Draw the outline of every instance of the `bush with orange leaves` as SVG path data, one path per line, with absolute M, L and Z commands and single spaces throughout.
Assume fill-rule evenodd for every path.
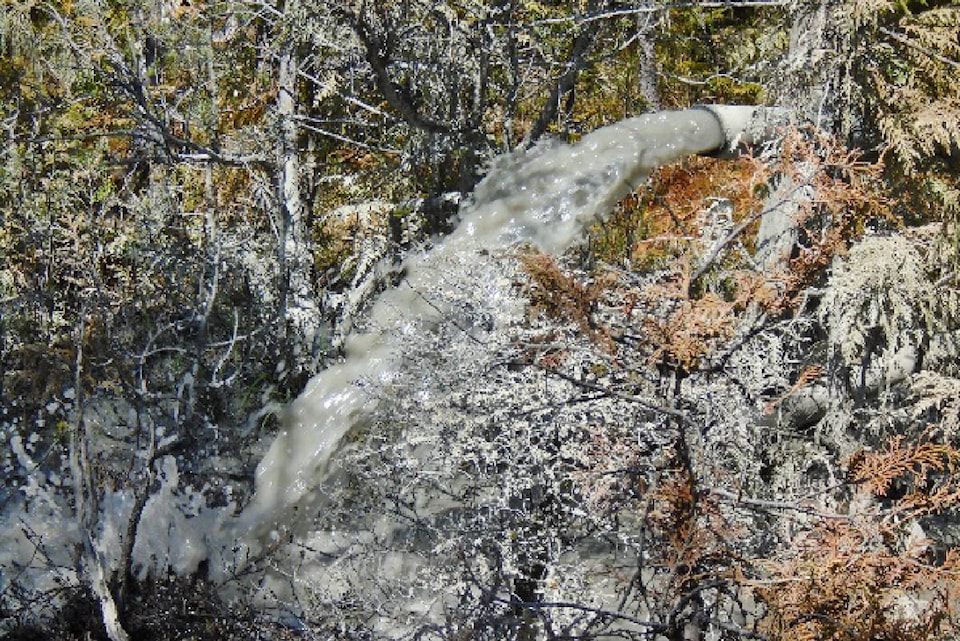
M 767 577 L 753 583 L 770 610 L 762 625 L 771 639 L 857 641 L 880 639 L 915 641 L 946 638 L 958 629 L 955 609 L 960 598 L 960 549 L 935 545 L 924 533 L 924 518 L 956 511 L 960 504 L 960 450 L 950 445 L 934 442 L 923 436 L 916 443 L 895 436 L 881 452 L 858 452 L 848 460 L 849 477 L 855 488 L 846 513 L 820 517 L 810 529 L 797 536 L 793 548 L 783 557 L 766 563 Z
M 793 479 L 785 494 L 766 493 L 760 480 L 739 478 L 732 459 L 719 456 L 710 416 L 723 413 L 723 406 L 710 405 L 711 377 L 733 377 L 727 360 L 757 336 L 776 336 L 795 347 L 795 360 L 777 360 L 779 387 L 755 393 L 740 382 L 743 403 L 755 406 L 754 420 L 776 428 L 768 435 L 755 426 L 745 428 L 745 441 L 763 442 L 768 467 L 794 465 L 777 450 L 781 441 L 792 441 L 797 451 L 809 447 L 836 469 L 850 450 L 816 442 L 829 434 L 822 425 L 802 434 L 776 419 L 787 400 L 814 385 L 830 387 L 837 423 L 854 432 L 868 420 L 853 415 L 885 404 L 903 408 L 904 398 L 880 389 L 853 411 L 844 372 L 826 357 L 813 359 L 810 336 L 824 336 L 816 311 L 836 260 L 873 229 L 897 234 L 899 225 L 882 182 L 883 168 L 818 132 L 791 131 L 784 136 L 775 161 L 693 159 L 657 171 L 647 192 L 631 197 L 594 236 L 593 274 L 561 269 L 556 261 L 526 260 L 524 266 L 538 288 L 533 304 L 575 323 L 594 340 L 603 336 L 605 383 L 577 380 L 581 386 L 645 406 L 667 443 L 652 455 L 631 444 L 635 434 L 622 427 L 600 427 L 574 479 L 593 510 L 643 514 L 644 555 L 633 583 L 642 595 L 642 605 L 665 638 L 703 638 L 689 626 L 704 625 L 730 638 L 759 638 L 783 641 L 822 639 L 858 641 L 942 638 L 952 630 L 960 585 L 960 552 L 926 535 L 929 520 L 960 505 L 960 452 L 948 439 L 937 443 L 926 433 L 914 442 L 903 436 L 877 442 L 865 430 L 858 435 L 860 452 L 847 460 L 848 480 L 802 487 L 806 481 Z M 779 206 L 770 195 L 778 180 L 807 195 L 794 201 L 795 244 L 783 260 L 763 264 L 755 258 L 760 221 Z M 732 217 L 711 244 L 704 243 L 707 206 L 718 199 L 732 203 Z M 789 336 L 794 327 L 811 328 L 806 336 Z M 903 424 L 915 433 L 920 415 Z M 563 360 L 550 363 L 562 376 Z
M 695 157 L 655 171 L 648 189 L 625 200 L 606 224 L 595 227 L 591 243 L 594 264 L 627 266 L 629 270 L 612 279 L 607 271 L 601 282 L 606 289 L 634 289 L 623 294 L 642 312 L 645 333 L 651 348 L 649 358 L 690 372 L 734 334 L 746 309 L 759 310 L 769 321 L 796 313 L 806 300 L 809 288 L 822 282 L 834 258 L 841 255 L 871 227 L 896 228 L 899 224 L 891 209 L 892 202 L 882 184 L 883 164 L 866 162 L 859 152 L 850 150 L 820 131 L 796 130 L 785 133 L 775 160 L 767 162 L 748 156 L 729 161 Z M 781 215 L 782 202 L 770 197 L 770 184 L 792 184 L 793 222 L 797 238 L 793 250 L 774 273 L 753 259 L 762 218 Z M 710 203 L 722 202 L 733 210 L 726 228 L 709 219 Z M 630 282 L 629 271 L 660 269 L 660 276 L 639 285 Z M 528 260 L 526 268 L 537 280 L 543 272 Z M 571 298 L 562 291 L 571 288 L 554 279 L 563 301 Z M 601 291 L 595 286 L 590 295 L 596 302 Z M 705 245 L 705 235 L 720 235 Z M 796 197 L 801 191 L 811 197 Z

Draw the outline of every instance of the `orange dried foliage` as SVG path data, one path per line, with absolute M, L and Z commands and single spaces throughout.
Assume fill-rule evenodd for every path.
M 707 580 L 725 577 L 730 579 L 741 575 L 739 559 L 733 547 L 742 535 L 742 530 L 723 516 L 719 505 L 711 495 L 698 491 L 694 477 L 684 468 L 667 472 L 662 481 L 654 486 L 647 494 L 646 524 L 655 535 L 655 540 L 664 542 L 657 556 L 650 559 L 670 571 L 672 577 L 670 589 L 676 599 Z
M 643 207 L 644 236 L 632 245 L 629 256 L 635 265 L 649 265 L 665 257 L 676 256 L 689 248 L 690 242 L 699 237 L 699 217 L 713 198 L 726 198 L 732 202 L 734 223 L 754 215 L 762 205 L 761 187 L 770 176 L 766 165 L 754 158 L 746 156 L 733 160 L 724 160 L 695 156 L 684 161 L 660 168 L 651 176 L 650 189 L 639 204 Z M 745 231 L 746 244 L 750 247 L 756 232 L 755 227 Z
M 917 443 L 907 443 L 904 436 L 898 435 L 891 439 L 883 452 L 859 452 L 851 457 L 848 463 L 849 474 L 853 481 L 862 485 L 862 490 L 881 498 L 887 498 L 894 486 L 905 494 L 896 501 L 892 510 L 901 518 L 916 518 L 960 506 L 960 476 L 956 473 L 960 467 L 960 451 L 950 445 L 931 442 L 924 435 Z
M 650 526 L 664 534 L 675 555 L 673 561 L 675 565 L 687 561 L 690 554 L 697 554 L 704 550 L 707 533 L 698 531 L 697 523 L 699 514 L 695 489 L 689 475 L 682 470 L 676 470 L 650 492 L 651 508 L 647 514 L 647 521 Z
M 882 165 L 863 162 L 860 157 L 824 135 L 795 132 L 785 137 L 782 162 L 767 169 L 751 157 L 729 162 L 701 158 L 666 167 L 656 174 L 644 211 L 644 220 L 650 225 L 648 239 L 637 244 L 648 260 L 652 251 L 673 252 L 673 274 L 645 287 L 634 298 L 644 310 L 643 334 L 650 349 L 649 363 L 690 371 L 734 332 L 738 313 L 755 306 L 772 319 L 787 314 L 802 304 L 806 290 L 823 278 L 834 258 L 862 235 L 872 221 L 895 222 L 880 182 Z M 750 229 L 764 214 L 760 185 L 775 173 L 814 197 L 798 202 L 799 245 L 781 273 L 771 274 L 748 262 L 744 253 L 754 237 Z M 681 242 L 677 239 L 699 240 L 708 193 L 734 201 L 733 223 L 755 221 L 741 229 L 736 252 L 732 241 L 704 255 L 707 250 L 700 242 Z M 817 372 L 804 372 L 792 393 L 813 379 Z M 701 265 L 695 273 L 690 265 Z
M 798 201 L 797 223 L 800 231 L 799 243 L 784 272 L 773 274 L 763 274 L 752 269 L 739 270 L 735 277 L 738 303 L 744 307 L 752 301 L 771 317 L 777 317 L 796 309 L 803 301 L 805 291 L 820 281 L 835 258 L 846 252 L 850 245 L 861 238 L 871 224 L 898 226 L 900 221 L 892 211 L 892 203 L 883 184 L 883 164 L 863 161 L 860 151 L 847 149 L 833 138 L 817 131 L 809 132 L 795 131 L 785 136 L 779 163 L 770 171 L 795 184 L 797 189 L 809 189 L 812 198 Z
M 690 298 L 690 263 L 685 257 L 677 261 L 677 270 L 671 280 L 651 285 L 644 289 L 641 295 L 648 307 L 654 312 L 644 319 L 643 323 L 645 340 L 652 350 L 648 360 L 651 365 L 662 363 L 688 371 L 693 370 L 704 356 L 710 353 L 717 344 L 729 338 L 735 329 L 736 313 L 736 303 L 727 301 L 710 292 L 698 299 Z
M 823 518 L 797 540 L 788 557 L 766 563 L 770 577 L 753 585 L 770 610 L 763 629 L 770 639 L 806 641 L 820 640 L 867 641 L 878 639 L 913 641 L 941 638 L 957 629 L 954 611 L 960 597 L 960 553 L 955 547 L 937 552 L 923 531 L 919 517 L 960 507 L 960 481 L 956 477 L 960 451 L 952 446 L 931 442 L 924 434 L 915 444 L 895 436 L 882 452 L 858 452 L 848 460 L 849 478 L 857 484 L 858 495 L 851 503 L 847 518 Z
M 757 271 L 741 270 L 732 275 L 735 286 L 735 306 L 738 311 L 748 308 L 751 304 L 756 305 L 765 313 L 772 318 L 778 317 L 791 310 L 795 309 L 798 302 L 797 293 L 789 289 L 790 284 L 783 275 L 769 276 Z
M 520 261 L 523 268 L 530 278 L 529 299 L 532 310 L 537 312 L 542 311 L 554 319 L 576 323 L 582 332 L 586 334 L 609 353 L 614 353 L 616 349 L 607 329 L 594 321 L 593 315 L 597 304 L 603 293 L 613 282 L 610 278 L 602 277 L 589 284 L 584 284 L 573 276 L 565 273 L 551 256 L 537 252 L 522 255 Z
M 389 153 L 379 152 L 375 153 L 367 150 L 347 148 L 338 148 L 329 155 L 329 161 L 333 164 L 344 167 L 342 168 L 351 172 L 367 172 L 376 170 L 390 164 L 393 159 L 393 155 Z
M 955 600 L 960 581 L 955 554 L 948 565 L 933 566 L 924 560 L 922 545 L 900 553 L 886 549 L 868 532 L 844 522 L 831 522 L 809 534 L 800 545 L 795 558 L 775 566 L 777 579 L 757 584 L 757 591 L 771 610 L 764 622 L 764 631 L 770 639 L 797 641 L 872 641 L 878 638 L 905 641 L 922 641 L 940 638 L 953 628 L 951 603 Z
M 785 137 L 779 171 L 796 185 L 810 185 L 814 197 L 802 203 L 797 221 L 802 231 L 801 246 L 797 254 L 790 260 L 788 273 L 781 276 L 786 288 L 784 298 L 795 301 L 802 291 L 817 281 L 836 256 L 845 252 L 853 242 L 861 238 L 871 223 L 898 225 L 899 221 L 891 209 L 892 202 L 883 185 L 883 164 L 866 162 L 859 151 L 847 149 L 833 138 L 819 131 L 807 132 L 794 132 Z
M 780 161 L 769 166 L 750 156 L 731 161 L 695 157 L 657 170 L 645 195 L 627 197 L 607 225 L 595 231 L 594 243 L 602 260 L 616 259 L 615 247 L 622 245 L 635 266 L 649 265 L 670 258 L 677 267 L 669 278 L 626 297 L 644 307 L 644 331 L 651 351 L 650 363 L 667 364 L 690 371 L 720 342 L 732 336 L 737 312 L 755 306 L 772 319 L 790 313 L 803 303 L 807 289 L 821 281 L 834 258 L 845 251 L 874 221 L 897 224 L 882 185 L 882 164 L 863 162 L 861 156 L 821 133 L 796 131 L 785 136 Z M 767 184 L 775 174 L 813 195 L 809 200 L 797 199 L 798 245 L 781 273 L 769 274 L 745 260 L 753 245 L 767 195 Z M 748 222 L 733 241 L 706 255 L 701 237 L 705 211 L 712 198 L 727 198 L 733 203 L 732 225 Z M 704 265 L 696 270 L 697 282 L 691 283 L 691 265 Z M 709 288 L 702 282 L 709 272 Z
M 687 299 L 679 301 L 676 308 L 666 320 L 647 319 L 643 326 L 648 333 L 649 342 L 656 347 L 650 357 L 650 363 L 664 362 L 688 372 L 694 369 L 703 357 L 712 351 L 714 345 L 729 338 L 732 334 L 734 317 L 732 313 L 732 306 L 711 293 L 698 300 Z

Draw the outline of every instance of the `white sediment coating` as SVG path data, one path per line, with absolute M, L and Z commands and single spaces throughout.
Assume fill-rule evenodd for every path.
M 431 251 L 408 259 L 404 264 L 405 282 L 383 294 L 370 311 L 372 329 L 347 337 L 344 361 L 318 374 L 288 409 L 284 427 L 257 468 L 255 493 L 249 505 L 224 532 L 226 547 L 231 538 L 254 556 L 278 523 L 286 522 L 298 507 L 312 504 L 327 473 L 328 463 L 350 430 L 375 410 L 381 399 L 377 391 L 387 388 L 398 370 L 399 348 L 411 334 L 429 330 L 431 324 L 444 322 L 451 310 L 442 309 L 422 294 L 438 286 L 456 286 L 456 265 L 469 263 L 479 252 L 497 252 L 527 242 L 550 254 L 560 253 L 582 239 L 584 227 L 611 210 L 618 201 L 636 189 L 656 167 L 692 154 L 714 151 L 723 147 L 728 136 L 720 116 L 709 110 L 693 109 L 639 116 L 596 130 L 574 145 L 545 144 L 500 160 L 463 208 L 457 229 Z M 478 305 L 496 305 L 496 300 L 477 300 Z

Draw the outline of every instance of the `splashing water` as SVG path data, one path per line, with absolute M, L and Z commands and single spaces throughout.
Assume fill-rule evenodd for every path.
M 546 145 L 501 159 L 477 189 L 471 202 L 462 207 L 459 227 L 430 252 L 411 257 L 404 263 L 405 282 L 382 295 L 368 314 L 375 327 L 346 338 L 344 361 L 318 374 L 288 410 L 285 425 L 258 467 L 255 494 L 247 507 L 223 533 L 228 540 L 242 541 L 250 555 L 256 556 L 264 540 L 279 523 L 290 523 L 294 510 L 314 503 L 332 458 L 349 431 L 373 413 L 382 401 L 377 391 L 388 388 L 399 374 L 401 346 L 410 339 L 456 316 L 456 310 L 423 294 L 439 287 L 457 287 L 457 270 L 466 270 L 478 257 L 528 242 L 553 255 L 573 246 L 582 236 L 584 228 L 638 186 L 654 168 L 691 154 L 719 150 L 729 137 L 719 116 L 708 110 L 694 109 L 640 116 L 594 131 L 575 145 Z M 501 291 L 491 285 L 488 291 L 470 291 L 477 304 L 492 309 L 508 304 Z
M 526 325 L 526 301 L 516 291 L 517 263 L 511 249 L 528 242 L 546 253 L 559 254 L 581 240 L 585 227 L 610 210 L 659 166 L 690 154 L 715 151 L 749 131 L 754 107 L 717 107 L 649 115 L 620 122 L 587 135 L 576 145 L 542 144 L 532 150 L 500 159 L 461 211 L 458 228 L 431 250 L 411 256 L 403 266 L 405 276 L 401 285 L 384 293 L 369 311 L 366 328 L 345 338 L 343 361 L 318 374 L 286 412 L 284 426 L 257 469 L 255 494 L 237 517 L 232 502 L 212 508 L 204 502 L 204 488 L 184 487 L 173 455 L 162 458 L 156 489 L 138 517 L 132 565 L 139 577 L 171 571 L 190 576 L 207 563 L 212 577 L 227 591 L 248 575 L 242 572 L 270 546 L 282 571 L 251 573 L 267 607 L 274 607 L 298 589 L 289 576 L 332 595 L 345 594 L 348 582 L 335 567 L 357 539 L 392 535 L 394 524 L 372 504 L 359 511 L 349 502 L 339 513 L 347 516 L 328 531 L 318 527 L 319 506 L 341 507 L 325 495 L 335 487 L 332 462 L 349 461 L 347 445 L 391 409 L 396 423 L 419 418 L 435 425 L 460 425 L 464 415 L 450 401 L 442 380 L 430 378 L 437 362 L 466 384 L 473 384 L 474 373 L 500 356 L 489 348 Z M 8 442 L 18 468 L 27 471 L 28 484 L 20 489 L 31 505 L 25 513 L 13 502 L 0 515 L 0 526 L 15 525 L 8 545 L 0 546 L 0 594 L 7 596 L 14 579 L 28 594 L 47 593 L 85 580 L 75 555 L 84 537 L 60 477 L 52 473 L 38 481 L 34 447 L 0 425 L 0 442 Z M 104 489 L 94 542 L 99 572 L 123 571 L 120 552 L 137 499 L 133 488 Z M 392 572 L 400 581 L 425 558 L 418 554 L 378 553 L 361 570 L 380 579 Z M 487 410 L 515 392 L 521 396 L 531 393 L 514 379 L 487 379 L 476 393 L 492 397 Z M 436 433 L 403 424 L 397 433 L 379 435 L 401 445 L 422 443 Z M 288 551 L 272 545 L 281 526 L 304 535 L 305 546 Z M 431 609 L 430 600 L 413 595 L 403 607 L 421 612 Z M 426 498 L 425 513 L 448 509 L 445 496 Z M 37 561 L 37 540 L 43 540 L 43 562 Z M 321 551 L 305 561 L 302 555 L 307 548 Z M 107 403 L 102 421 L 115 420 Z

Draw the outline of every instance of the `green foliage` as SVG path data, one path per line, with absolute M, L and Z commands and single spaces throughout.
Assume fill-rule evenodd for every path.
M 850 0 L 827 6 L 829 18 L 837 26 L 829 35 L 839 56 L 817 66 L 835 68 L 838 129 L 854 144 L 874 149 L 885 156 L 888 180 L 902 202 L 906 221 L 917 223 L 941 220 L 954 227 L 959 219 L 957 181 L 957 155 L 960 148 L 960 91 L 955 77 L 960 67 L 960 44 L 955 36 L 960 26 L 960 6 L 955 1 L 905 2 L 898 0 Z M 818 4 L 807 2 L 805 10 L 814 10 Z
M 924 169 L 939 155 L 951 155 L 953 146 L 960 145 L 960 95 L 955 76 L 960 66 L 960 44 L 956 37 L 960 22 L 957 6 L 931 9 L 919 13 L 886 11 L 887 20 L 881 21 L 881 13 L 863 15 L 863 26 L 878 30 L 877 39 L 865 47 L 862 72 L 872 93 L 867 96 L 866 112 L 874 121 L 904 175 Z
M 726 8 L 690 9 L 670 9 L 665 31 L 657 40 L 658 59 L 663 75 L 662 85 L 665 107 L 681 108 L 693 104 L 708 103 L 756 104 L 764 100 L 764 82 L 773 69 L 771 62 L 784 54 L 787 46 L 783 25 L 786 18 L 785 12 L 778 8 L 751 10 Z
M 3 306 L 2 403 L 28 416 L 75 385 L 78 373 L 88 394 L 144 395 L 174 393 L 180 376 L 202 376 L 218 390 L 228 381 L 256 380 L 261 374 L 250 363 L 283 356 L 273 341 L 254 342 L 250 338 L 275 322 L 275 315 L 254 302 L 275 299 L 278 280 L 261 271 L 271 269 L 265 243 L 248 239 L 271 229 L 271 220 L 252 195 L 262 182 L 250 168 L 204 167 L 173 159 L 231 136 L 247 135 L 248 118 L 216 120 L 218 64 L 210 59 L 210 25 L 224 19 L 215 13 L 138 14 L 130 4 L 3 3 L 0 12 L 0 111 L 10 143 L 4 147 L 0 176 L 0 302 Z M 235 83 L 258 77 L 258 63 L 249 40 L 246 47 L 222 48 L 233 64 L 229 76 Z M 216 392 L 206 395 L 205 408 L 192 407 L 180 416 L 222 411 Z M 236 406 L 229 411 L 242 414 L 256 408 Z M 79 353 L 84 355 L 83 371 L 77 372 Z M 255 125 L 264 127 L 262 109 Z

